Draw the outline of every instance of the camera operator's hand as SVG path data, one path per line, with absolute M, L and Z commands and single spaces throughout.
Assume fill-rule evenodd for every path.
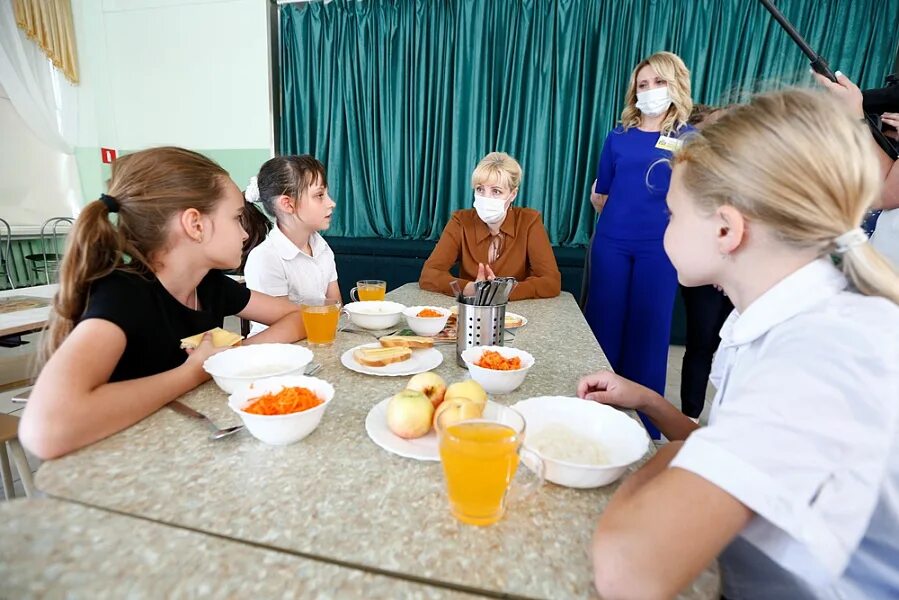
M 899 139 L 897 135 L 897 130 L 899 130 L 899 113 L 891 112 L 886 112 L 881 115 L 881 122 L 894 128 L 888 134 L 885 130 L 884 134 L 895 140 Z
M 817 73 L 813 73 L 816 80 L 842 103 L 854 118 L 861 119 L 865 118 L 863 107 L 863 96 L 861 90 L 847 77 L 838 71 L 835 73 L 837 81 L 833 82 L 824 76 Z

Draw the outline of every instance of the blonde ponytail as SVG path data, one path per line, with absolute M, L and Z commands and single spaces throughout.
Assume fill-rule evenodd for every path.
M 841 256 L 841 268 L 853 286 L 861 293 L 870 296 L 882 296 L 899 305 L 899 276 L 890 262 L 869 243 L 865 243 L 849 249 Z

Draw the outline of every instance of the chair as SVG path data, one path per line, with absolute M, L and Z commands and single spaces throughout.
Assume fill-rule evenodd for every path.
M 9 501 L 15 496 L 12 473 L 8 455 L 11 454 L 20 478 L 26 497 L 34 497 L 34 485 L 30 466 L 24 451 L 17 437 L 17 431 L 20 418 L 11 415 L 0 414 L 0 470 L 5 498 Z
M 55 217 L 45 221 L 41 228 L 40 234 L 41 252 L 28 255 L 24 258 L 33 264 L 33 268 L 38 277 L 42 271 L 45 281 L 48 285 L 56 280 L 63 254 L 62 247 L 59 241 L 64 240 L 65 235 L 74 224 L 74 219 L 69 217 Z
M 5 220 L 0 217 L 0 267 L 7 280 L 10 289 L 15 289 L 15 285 L 12 276 L 10 268 L 11 242 L 12 237 L 10 224 Z

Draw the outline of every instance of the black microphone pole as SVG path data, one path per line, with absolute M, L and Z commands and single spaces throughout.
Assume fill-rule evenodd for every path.
M 813 70 L 834 82 L 838 80 L 825 60 L 810 47 L 799 33 L 770 0 L 758 0 L 793 40 L 800 49 L 809 59 Z M 894 161 L 899 159 L 899 153 L 890 141 L 881 131 L 879 125 L 879 120 L 873 115 L 865 112 L 865 119 L 875 140 L 884 152 Z

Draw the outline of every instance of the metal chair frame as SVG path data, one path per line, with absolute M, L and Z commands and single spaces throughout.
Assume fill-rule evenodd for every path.
M 74 219 L 70 217 L 53 217 L 44 222 L 41 228 L 40 235 L 41 254 L 43 259 L 43 268 L 46 284 L 51 284 L 51 269 L 58 273 L 59 265 L 62 259 L 63 249 L 60 245 L 60 239 L 61 235 L 60 228 L 65 229 L 64 233 L 68 232 L 74 224 Z M 34 270 L 38 271 L 37 266 Z
M 15 289 L 15 284 L 12 276 L 10 264 L 11 246 L 12 234 L 10 224 L 4 219 L 0 218 L 0 267 L 5 275 L 10 289 Z

